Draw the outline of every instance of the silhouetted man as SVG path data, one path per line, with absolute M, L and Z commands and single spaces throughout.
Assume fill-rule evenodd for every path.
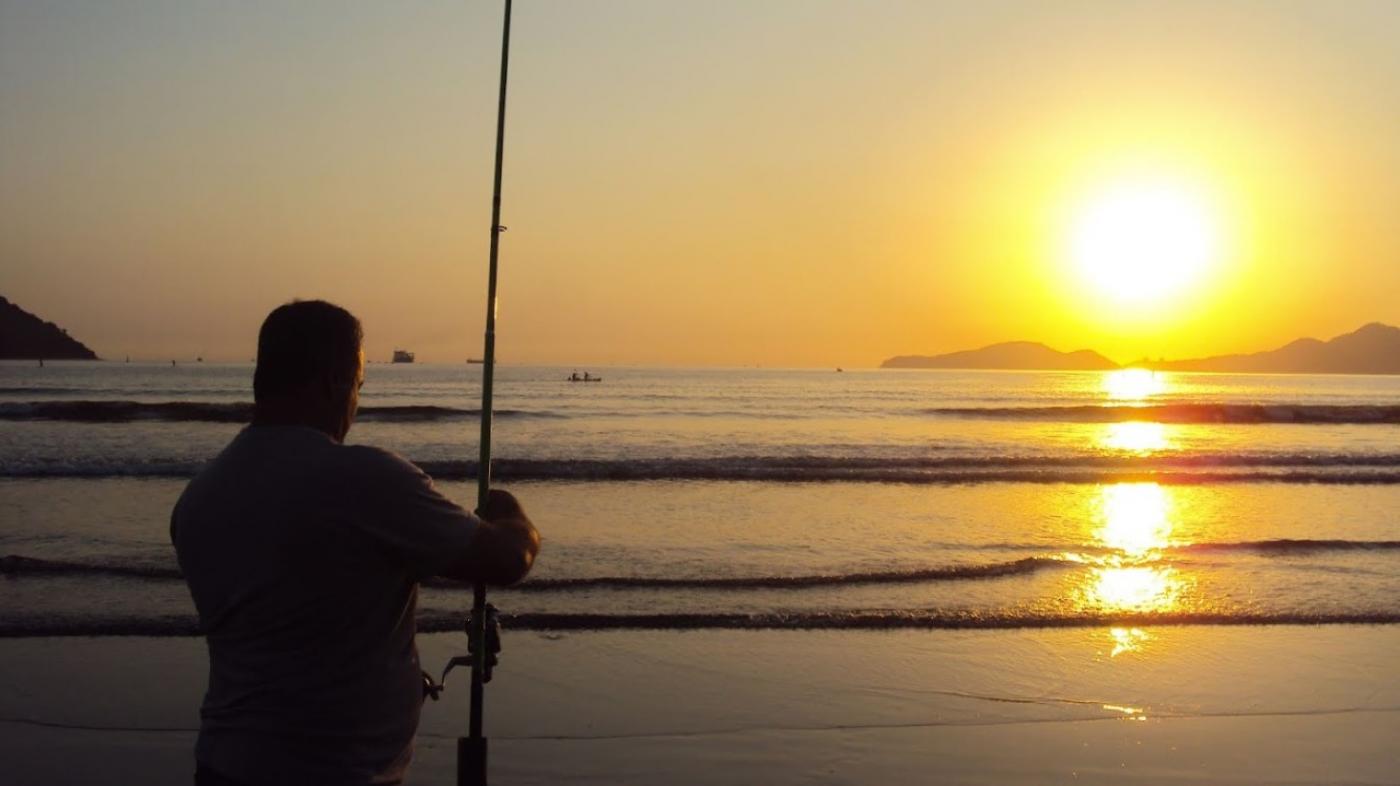
M 364 372 L 361 326 L 352 314 L 324 301 L 303 301 L 280 306 L 267 317 L 258 336 L 254 419 L 187 487 L 172 512 L 171 537 L 208 641 L 209 679 L 196 751 L 196 784 L 356 784 L 400 782 L 410 759 L 424 689 L 414 640 L 417 581 L 435 575 L 499 585 L 515 583 L 527 574 L 539 549 L 539 534 L 511 495 L 494 490 L 479 518 L 443 497 L 420 469 L 394 454 L 371 447 L 341 444 L 354 419 Z

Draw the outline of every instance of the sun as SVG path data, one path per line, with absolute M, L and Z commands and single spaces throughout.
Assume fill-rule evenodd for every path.
M 1069 256 L 1084 282 L 1110 300 L 1123 305 L 1146 305 L 1178 296 L 1189 290 L 1218 260 L 1220 253 L 1220 233 L 1207 195 L 1187 184 L 1166 179 L 1142 179 L 1114 183 L 1092 191 L 1073 214 L 1069 235 Z

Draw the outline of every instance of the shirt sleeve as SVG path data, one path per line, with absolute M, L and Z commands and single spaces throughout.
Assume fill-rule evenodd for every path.
M 414 464 L 391 452 L 366 446 L 350 446 L 345 448 L 356 469 L 346 475 L 359 485 L 357 497 L 363 502 L 354 520 L 360 528 L 404 562 L 412 574 L 420 578 L 440 574 L 466 550 L 481 522 L 475 515 L 448 499 L 436 490 L 430 477 Z

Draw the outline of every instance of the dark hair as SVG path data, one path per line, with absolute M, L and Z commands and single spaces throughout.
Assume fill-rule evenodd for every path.
M 353 382 L 359 366 L 359 355 L 363 334 L 359 320 L 345 309 L 322 300 L 294 301 L 273 309 L 264 321 L 259 332 L 256 370 L 254 376 L 254 399 L 258 401 L 292 392 L 305 385 L 327 377 Z

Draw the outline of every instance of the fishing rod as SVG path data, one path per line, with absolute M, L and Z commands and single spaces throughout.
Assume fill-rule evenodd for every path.
M 495 353 L 498 254 L 500 235 L 505 229 L 500 220 L 506 101 L 512 0 L 504 0 L 504 12 L 496 137 L 486 316 L 485 324 L 479 449 L 477 510 L 484 511 L 490 490 L 491 472 L 491 434 Z M 457 786 L 485 786 L 487 782 L 487 739 L 483 734 L 484 684 L 489 681 L 500 645 L 496 610 L 486 602 L 486 585 L 479 580 L 475 585 L 472 611 L 467 623 L 471 669 L 469 736 L 458 739 Z

